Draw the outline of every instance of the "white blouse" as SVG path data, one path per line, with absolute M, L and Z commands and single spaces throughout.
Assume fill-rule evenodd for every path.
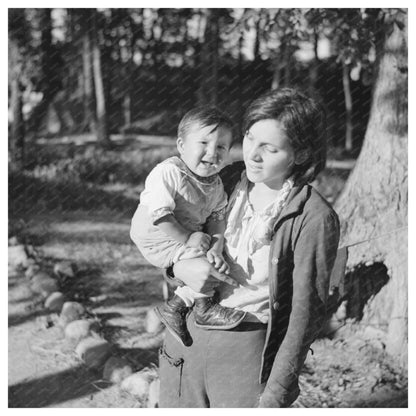
M 293 184 L 291 179 L 286 180 L 276 199 L 261 211 L 255 211 L 248 198 L 249 182 L 244 171 L 239 182 L 231 196 L 226 215 L 227 223 L 225 234 L 225 248 L 226 260 L 230 266 L 230 276 L 240 284 L 239 289 L 225 284 L 220 287 L 219 292 L 221 305 L 249 312 L 254 320 L 259 319 L 262 323 L 267 323 L 269 314 L 269 286 L 268 281 L 270 245 L 274 224 L 286 201 Z

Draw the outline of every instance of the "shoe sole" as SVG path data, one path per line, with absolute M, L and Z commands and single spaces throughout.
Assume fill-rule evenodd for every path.
M 206 325 L 198 324 L 195 319 L 195 326 L 201 329 L 214 330 L 226 330 L 233 329 L 239 325 L 244 319 L 246 317 L 246 313 L 245 313 L 240 320 L 235 323 L 228 325 L 219 326 L 211 325 Z
M 173 330 L 167 322 L 159 310 L 157 306 L 154 310 L 156 314 L 165 327 L 175 339 L 176 340 L 185 347 L 188 347 L 192 345 L 192 341 L 189 345 L 186 345 L 175 331 L 173 331 Z

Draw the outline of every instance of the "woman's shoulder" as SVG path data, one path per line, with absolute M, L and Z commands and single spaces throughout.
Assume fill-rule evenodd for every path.
M 304 207 L 304 211 L 310 219 L 327 218 L 332 218 L 339 222 L 338 216 L 332 205 L 330 203 L 319 191 L 309 184 L 310 185 L 306 185 L 308 188 L 309 197 L 306 202 Z
M 219 174 L 224 186 L 224 188 L 227 194 L 230 195 L 241 177 L 241 173 L 245 170 L 245 165 L 243 161 L 237 161 L 225 167 L 221 170 Z

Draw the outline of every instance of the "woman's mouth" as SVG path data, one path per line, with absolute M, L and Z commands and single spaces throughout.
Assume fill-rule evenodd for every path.
M 249 163 L 247 163 L 247 167 L 250 171 L 254 172 L 258 172 L 261 171 L 261 167 L 257 165 L 253 165 Z

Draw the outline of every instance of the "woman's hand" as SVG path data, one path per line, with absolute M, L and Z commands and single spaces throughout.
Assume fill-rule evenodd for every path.
M 211 236 L 205 233 L 201 232 L 193 232 L 189 237 L 186 242 L 186 246 L 195 248 L 200 250 L 206 253 L 210 246 L 211 238 Z
M 221 282 L 225 282 L 233 286 L 238 287 L 238 283 L 226 275 L 220 272 L 202 256 L 198 258 L 181 260 L 174 264 L 173 269 L 174 275 L 192 289 L 197 292 L 209 295 L 212 295 L 213 291 Z

